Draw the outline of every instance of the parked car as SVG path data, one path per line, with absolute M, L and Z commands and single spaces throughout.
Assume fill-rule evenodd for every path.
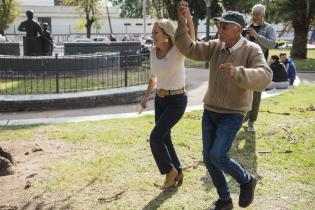
M 111 42 L 111 40 L 107 37 L 94 37 L 90 39 L 94 42 Z
M 78 38 L 80 39 L 76 39 L 71 42 L 78 42 L 82 43 L 87 42 L 94 42 L 90 39 L 86 38 Z
M 153 40 L 151 39 L 145 39 L 143 42 L 143 44 L 148 45 L 153 45 Z
M 276 46 L 276 48 L 283 49 L 288 49 L 292 48 L 292 44 L 281 44 L 278 46 Z
M 146 39 L 142 39 L 141 46 L 141 51 L 144 52 L 150 52 L 152 47 L 154 43 L 153 44 L 153 39 L 149 38 L 144 38 Z

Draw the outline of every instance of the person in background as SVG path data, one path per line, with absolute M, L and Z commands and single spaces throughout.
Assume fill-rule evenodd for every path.
M 123 35 L 122 41 L 128 41 L 126 34 L 124 37 Z
M 265 6 L 261 4 L 255 4 L 252 9 L 252 22 L 247 28 L 247 30 L 244 30 L 243 36 L 247 39 L 258 44 L 261 48 L 264 54 L 265 59 L 267 62 L 269 50 L 276 47 L 276 33 L 272 25 L 264 21 L 265 13 Z M 252 108 L 251 110 L 244 119 L 245 122 L 248 118 L 248 125 L 247 129 L 250 133 L 255 131 L 254 127 L 254 123 L 257 119 L 261 98 L 261 92 L 254 91 L 253 97 Z
M 6 42 L 6 38 L 4 36 L 3 37 L 1 33 L 0 36 L 0 42 Z
M 172 142 L 171 130 L 183 116 L 187 105 L 187 96 L 185 92 L 185 76 L 184 57 L 178 50 L 174 42 L 175 26 L 167 19 L 162 19 L 156 21 L 153 25 L 152 35 L 154 44 L 150 54 L 151 64 L 151 78 L 150 78 L 147 90 L 140 104 L 142 108 L 147 108 L 147 103 L 152 92 L 155 88 L 157 89 L 154 103 L 155 113 L 155 125 L 150 135 L 150 145 L 153 156 L 161 174 L 166 175 L 162 189 L 167 189 L 173 187 L 177 184 L 180 185 L 183 181 L 183 174 L 180 162 Z M 188 28 L 192 28 L 193 23 L 191 18 L 187 22 Z M 195 39 L 194 30 L 189 29 L 191 38 Z M 190 10 L 185 10 L 182 15 L 192 17 L 186 13 Z
M 292 59 L 287 57 L 286 53 L 281 53 L 279 54 L 281 63 L 283 63 L 285 65 L 287 72 L 289 81 L 289 85 L 293 85 L 296 78 L 296 67 Z
M 213 40 L 206 42 L 196 42 L 189 36 L 186 22 L 186 18 L 182 13 L 187 9 L 183 1 L 177 5 L 178 21 L 178 27 L 175 34 L 175 42 L 176 46 L 182 54 L 191 59 L 210 63 L 208 88 L 203 100 L 204 104 L 204 109 L 202 119 L 202 150 L 203 160 L 210 175 L 219 197 L 210 208 L 210 210 L 229 210 L 233 208 L 233 204 L 228 185 L 224 173 L 228 174 L 237 181 L 240 186 L 239 205 L 244 208 L 248 207 L 254 199 L 254 195 L 257 179 L 246 170 L 237 162 L 228 155 L 235 137 L 242 125 L 243 119 L 246 112 L 250 110 L 251 106 L 253 91 L 262 91 L 271 82 L 272 76 L 272 71 L 269 67 L 264 58 L 263 52 L 259 46 L 243 38 L 241 34 L 245 24 L 245 19 L 239 12 L 229 11 L 223 14 L 221 18 L 216 18 L 219 22 L 219 39 Z
M 288 75 L 285 67 L 283 63 L 280 62 L 279 58 L 280 57 L 276 55 L 272 55 L 269 62 L 270 63 L 270 67 L 273 72 L 273 77 L 272 81 L 266 88 L 266 90 L 269 90 L 274 88 L 279 89 L 287 89 L 289 85 L 288 80 Z

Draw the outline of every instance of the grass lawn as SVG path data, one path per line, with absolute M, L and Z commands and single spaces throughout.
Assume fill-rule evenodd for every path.
M 83 75 L 75 76 L 69 76 L 60 74 L 59 79 L 59 93 L 72 92 L 87 91 L 103 89 L 107 89 L 121 87 L 125 87 L 125 73 L 122 71 L 118 71 L 116 72 L 109 72 L 101 74 L 92 74 L 87 76 L 85 71 Z M 51 76 L 37 75 L 37 79 L 24 78 L 21 76 L 18 78 L 17 76 L 10 79 L 6 81 L 0 79 L 0 94 L 37 94 L 52 93 L 56 93 L 56 76 Z M 127 85 L 130 86 L 138 85 L 147 83 L 149 76 L 149 72 L 145 70 L 138 71 L 130 70 L 127 75 Z
M 315 71 L 315 49 L 309 49 L 307 52 L 307 59 L 294 60 L 295 65 L 296 63 L 297 71 Z M 204 68 L 204 62 L 198 62 L 188 59 L 185 60 L 185 65 L 186 67 L 195 68 Z M 280 52 L 285 52 L 289 57 L 290 55 L 290 50 L 286 49 L 273 49 L 271 50 L 270 51 L 269 56 L 274 55 L 279 55 Z
M 24 198 L 41 199 L 45 208 L 54 207 L 58 210 L 65 206 L 69 209 L 195 209 L 206 209 L 216 198 L 216 192 L 210 180 L 202 163 L 201 148 L 201 110 L 186 114 L 173 131 L 174 143 L 183 166 L 185 176 L 183 185 L 175 189 L 163 192 L 159 188 L 165 179 L 159 173 L 150 151 L 150 147 L 147 140 L 154 123 L 154 116 L 143 116 L 138 118 L 120 119 L 92 122 L 45 125 L 6 127 L 1 127 L 0 144 L 17 143 L 23 141 L 30 144 L 35 141 L 64 142 L 77 148 L 76 153 L 70 146 L 62 157 L 49 163 L 42 167 L 47 172 L 36 180 L 28 190 L 7 192 L 13 197 L 20 193 Z M 258 182 L 255 200 L 249 209 L 261 210 L 266 209 L 315 209 L 315 101 L 314 97 L 315 85 L 301 85 L 279 96 L 262 100 L 259 116 L 256 126 L 256 133 L 247 133 L 241 128 L 231 150 L 231 156 L 238 161 L 247 169 L 258 177 Z M 238 185 L 231 177 L 227 176 L 236 209 L 241 209 L 237 206 L 239 189 Z M 8 203 L 8 201 L 0 196 L 0 203 Z M 44 150 L 42 154 L 49 152 Z M 51 155 L 59 151 L 55 150 Z

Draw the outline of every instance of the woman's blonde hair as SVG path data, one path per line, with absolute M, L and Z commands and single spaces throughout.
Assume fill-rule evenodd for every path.
M 173 44 L 174 44 L 175 40 L 174 38 L 175 34 L 175 27 L 174 25 L 170 20 L 166 19 L 159 19 L 154 22 L 154 24 L 156 24 L 162 29 L 164 33 L 168 35 Z

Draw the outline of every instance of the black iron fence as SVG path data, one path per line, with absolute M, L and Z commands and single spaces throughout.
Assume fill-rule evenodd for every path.
M 33 57 L 5 56 L 0 56 L 0 95 L 33 94 L 44 94 L 59 93 L 74 92 L 98 90 L 139 85 L 147 83 L 149 76 L 150 60 L 148 54 L 126 55 L 121 56 L 117 53 L 109 54 L 96 54 L 86 55 L 66 56 L 58 57 L 58 55 L 53 56 Z

